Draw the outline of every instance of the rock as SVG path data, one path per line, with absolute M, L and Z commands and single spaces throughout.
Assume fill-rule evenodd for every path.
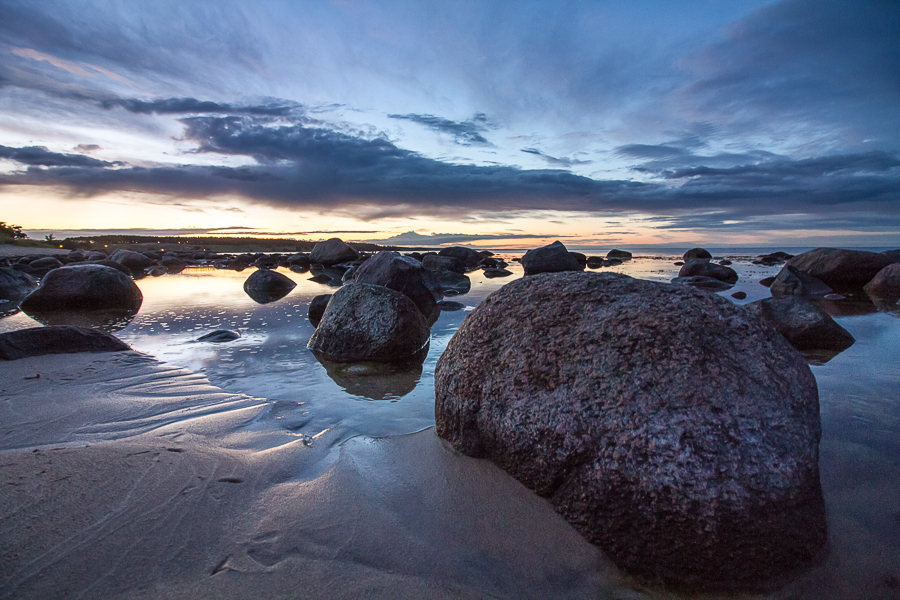
M 322 294 L 316 296 L 311 300 L 308 312 L 308 318 L 310 322 L 314 327 L 318 327 L 322 317 L 333 294 Z
M 63 263 L 55 257 L 51 256 L 43 257 L 30 262 L 28 266 L 37 271 L 42 271 L 45 273 L 53 269 L 63 266 Z
M 877 298 L 900 298 L 900 263 L 893 263 L 880 270 L 872 280 L 868 283 L 863 288 L 868 295 Z
M 332 297 L 308 345 L 321 359 L 334 362 L 373 362 L 394 363 L 418 360 L 427 350 L 430 338 L 430 331 L 422 314 L 411 299 L 406 295 L 382 286 L 356 282 L 339 289 Z
M 504 268 L 488 268 L 483 271 L 485 277 L 490 278 L 506 277 L 514 274 L 512 272 Z
M 591 269 L 595 269 L 604 266 L 605 261 L 602 257 L 594 256 L 589 256 L 586 260 L 586 267 Z
M 434 272 L 442 294 L 449 296 L 462 295 L 468 293 L 471 288 L 471 280 L 467 275 L 449 271 Z
M 439 251 L 438 256 L 455 258 L 463 262 L 466 268 L 472 269 L 480 265 L 484 257 L 481 253 L 469 248 L 457 246 L 444 248 Z
M 765 286 L 765 287 L 769 287 L 774 283 L 775 279 L 775 277 L 765 277 L 759 281 L 759 284 Z
M 117 250 L 109 257 L 112 261 L 117 262 L 125 266 L 134 273 L 141 272 L 145 269 L 155 264 L 154 260 L 140 253 L 122 249 Z
M 738 275 L 734 270 L 728 267 L 712 263 L 706 260 L 689 260 L 679 270 L 678 277 L 702 276 L 717 279 L 726 283 L 733 284 L 738 281 Z
M 436 365 L 435 379 L 437 432 L 463 454 L 490 459 L 549 502 L 589 540 L 598 545 L 620 568 L 645 579 L 688 588 L 752 587 L 810 562 L 826 544 L 826 520 L 818 473 L 819 409 L 816 381 L 801 355 L 768 324 L 724 298 L 687 287 L 640 281 L 622 275 L 589 273 L 544 274 L 511 282 L 485 299 L 465 320 Z
M 606 258 L 608 259 L 612 258 L 621 259 L 631 259 L 633 255 L 629 252 L 616 249 L 612 249 L 607 253 Z
M 310 259 L 308 254 L 300 252 L 302 253 L 296 253 L 287 257 L 286 262 L 291 266 L 304 266 L 308 268 L 311 263 Z
M 444 300 L 438 303 L 438 307 L 443 311 L 451 312 L 461 310 L 465 308 L 465 304 L 455 301 Z
M 169 274 L 177 274 L 182 272 L 187 266 L 186 262 L 174 256 L 168 256 L 161 259 L 161 265 L 166 269 Z
M 90 264 L 86 265 L 69 265 L 52 270 L 43 279 L 41 285 L 22 301 L 21 309 L 29 313 L 34 313 L 72 310 L 125 309 L 135 310 L 141 306 L 143 298 L 140 290 L 131 278 L 115 269 L 104 265 Z
M 873 252 L 828 248 L 819 248 L 798 255 L 789 260 L 786 264 L 794 267 L 806 274 L 817 278 L 835 290 L 840 291 L 858 289 L 866 285 L 882 269 L 893 262 L 887 255 Z
M 718 264 L 724 266 L 729 266 L 733 264 L 732 261 L 725 259 L 721 260 L 720 260 Z
M 132 272 L 128 267 L 114 261 L 105 259 L 86 262 L 79 262 L 71 263 L 66 266 L 74 266 L 86 264 L 107 266 L 117 270 L 129 277 L 133 277 Z
M 327 284 L 332 282 L 332 278 L 324 273 L 320 273 L 312 277 L 308 278 L 308 282 L 309 281 L 316 283 Z
M 795 296 L 782 296 L 780 297 L 763 299 L 749 304 L 743 307 L 767 321 L 798 350 L 833 350 L 842 351 L 851 346 L 855 341 L 852 335 L 834 321 L 829 314 L 808 300 Z
M 579 271 L 583 268 L 576 259 L 559 240 L 549 245 L 527 251 L 521 260 L 525 275 L 533 275 L 541 273 L 548 273 L 570 271 Z
M 220 343 L 232 341 L 240 338 L 241 336 L 239 332 L 230 330 L 216 330 L 197 338 L 196 342 L 201 342 Z
M 671 283 L 690 286 L 704 290 L 713 292 L 722 291 L 729 289 L 734 286 L 730 284 L 715 278 L 704 276 L 679 276 L 671 280 Z
M 582 270 L 586 267 L 587 261 L 587 257 L 583 253 L 573 252 L 570 251 L 569 254 L 576 259 L 579 265 Z
M 706 250 L 702 248 L 694 248 L 684 253 L 683 258 L 684 262 L 686 263 L 692 260 L 703 259 L 708 260 L 712 260 L 712 255 Z
M 422 266 L 426 269 L 434 271 L 451 271 L 459 273 L 465 273 L 466 262 L 460 258 L 449 256 L 442 256 L 433 254 L 429 254 L 422 257 Z
M 795 267 L 790 265 L 785 265 L 781 270 L 769 286 L 773 296 L 783 296 L 787 295 L 806 296 L 822 296 L 833 291 L 830 287 L 820 280 L 801 271 Z
M 329 266 L 345 262 L 350 262 L 356 260 L 359 256 L 358 252 L 338 238 L 332 238 L 324 242 L 320 242 L 316 243 L 309 257 L 310 262 Z
M 36 280 L 31 275 L 16 270 L 9 267 L 0 267 L 0 299 L 9 300 L 17 304 L 21 300 L 31 292 L 38 285 Z
M 896 249 L 892 250 L 888 250 L 881 253 L 890 258 L 893 262 L 900 262 L 900 249 Z
M 275 301 L 284 297 L 296 286 L 295 282 L 286 276 L 275 271 L 264 269 L 258 269 L 245 280 L 243 287 L 245 293 L 258 303 L 263 304 Z
M 759 264 L 767 266 L 772 266 L 787 260 L 793 258 L 793 255 L 779 251 L 765 255 L 758 256 L 756 260 L 752 261 L 755 264 Z
M 731 295 L 734 299 L 742 300 L 747 298 L 747 294 L 743 291 L 739 291 L 732 294 Z
M 675 266 L 679 266 L 679 267 L 684 265 L 685 263 L 682 261 L 677 261 L 672 264 Z
M 131 350 L 129 346 L 114 336 L 97 330 L 79 327 L 61 326 L 51 326 L 26 329 L 0 334 L 0 360 L 15 360 L 23 358 L 53 354 L 88 352 L 101 352 Z
M 436 305 L 436 299 L 425 280 L 434 277 L 431 271 L 424 269 L 421 263 L 413 258 L 402 256 L 397 253 L 386 251 L 381 251 L 361 265 L 356 271 L 354 278 L 354 282 L 383 286 L 406 295 L 412 300 L 426 319 L 438 312 Z M 436 274 L 441 277 L 445 276 L 469 279 L 464 275 L 448 271 L 443 271 Z
M 146 274 L 153 277 L 159 277 L 167 274 L 168 270 L 162 266 L 152 266 L 145 270 Z

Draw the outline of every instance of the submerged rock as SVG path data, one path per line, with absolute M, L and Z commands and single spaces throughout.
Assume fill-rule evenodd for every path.
M 687 287 L 641 281 L 615 274 L 559 273 L 518 279 L 490 295 L 468 316 L 437 363 L 435 378 L 437 432 L 463 454 L 490 459 L 547 500 L 584 536 L 602 548 L 621 568 L 641 577 L 687 588 L 752 587 L 813 560 L 826 541 L 825 513 L 818 473 L 819 410 L 816 382 L 802 356 L 772 327 L 727 299 Z
M 427 351 L 431 333 L 422 314 L 410 298 L 401 293 L 382 286 L 356 282 L 339 289 L 332 297 L 308 345 L 321 359 L 334 362 L 376 362 L 395 363 L 415 360 L 420 354 Z
M 543 273 L 551 273 L 569 271 L 580 271 L 584 268 L 573 254 L 569 252 L 561 242 L 556 241 L 549 245 L 527 251 L 521 260 L 525 275 L 533 275 Z
M 216 330 L 200 337 L 195 341 L 200 342 L 220 343 L 232 341 L 240 338 L 241 336 L 239 332 L 230 330 Z
M 756 314 L 768 322 L 798 350 L 831 350 L 842 351 L 850 347 L 855 341 L 852 335 L 833 320 L 829 314 L 808 300 L 795 296 L 782 296 L 757 301 L 746 305 L 745 309 Z
M 114 336 L 97 330 L 79 327 L 63 326 L 49 326 L 21 330 L 0 334 L 0 360 L 12 360 L 43 355 L 85 352 L 101 352 L 131 350 L 129 346 Z
M 507 269 L 503 268 L 488 268 L 484 270 L 484 276 L 488 278 L 492 278 L 505 277 L 513 275 L 513 273 Z
M 73 310 L 121 309 L 136 309 L 141 306 L 143 298 L 139 289 L 132 279 L 116 269 L 101 265 L 77 265 L 57 268 L 49 272 L 43 279 L 41 285 L 23 300 L 21 307 L 26 312 L 47 312 Z

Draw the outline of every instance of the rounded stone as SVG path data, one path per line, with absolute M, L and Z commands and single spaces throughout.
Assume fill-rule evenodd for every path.
M 641 281 L 620 275 L 589 273 L 544 274 L 514 281 L 487 297 L 464 321 L 438 362 L 435 374 L 437 432 L 463 454 L 490 459 L 544 498 L 589 540 L 602 548 L 620 567 L 640 577 L 680 587 L 705 589 L 752 587 L 813 560 L 826 540 L 825 514 L 818 474 L 819 408 L 815 379 L 801 355 L 768 324 L 726 299 L 690 287 Z
M 341 288 L 332 296 L 308 345 L 321 359 L 336 362 L 359 362 L 364 361 L 394 363 L 414 360 L 427 350 L 430 338 L 430 331 L 421 312 L 408 296 L 383 286 L 361 283 L 352 283 Z
M 125 309 L 136 309 L 140 307 L 143 298 L 139 289 L 132 279 L 120 271 L 108 266 L 91 264 L 87 265 L 65 266 L 50 271 L 43 279 L 40 286 L 23 300 L 21 307 L 25 312 L 42 312 L 68 310 Z

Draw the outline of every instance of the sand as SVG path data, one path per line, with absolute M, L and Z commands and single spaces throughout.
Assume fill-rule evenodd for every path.
M 226 393 L 201 376 L 134 352 L 47 356 L 0 363 L 0 596 L 13 598 L 484 598 L 593 598 L 622 597 L 622 577 L 597 549 L 586 542 L 546 503 L 489 462 L 458 456 L 435 436 L 433 429 L 391 438 L 355 438 L 338 446 L 328 430 L 311 437 L 297 433 L 296 412 L 284 403 Z

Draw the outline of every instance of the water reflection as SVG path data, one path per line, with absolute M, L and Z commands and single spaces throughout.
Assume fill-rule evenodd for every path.
M 422 375 L 425 355 L 422 360 L 404 364 L 386 364 L 370 362 L 348 363 L 337 363 L 316 356 L 330 378 L 342 389 L 349 394 L 373 400 L 395 400 L 410 394 L 419 383 Z
M 23 311 L 30 317 L 42 325 L 63 325 L 93 328 L 109 333 L 120 332 L 130 325 L 138 313 L 138 309 L 105 309 L 101 310 L 58 311 L 46 312 Z
M 271 289 L 245 288 L 246 294 L 258 304 L 267 304 L 281 299 L 287 296 L 291 291 L 291 289 Z

